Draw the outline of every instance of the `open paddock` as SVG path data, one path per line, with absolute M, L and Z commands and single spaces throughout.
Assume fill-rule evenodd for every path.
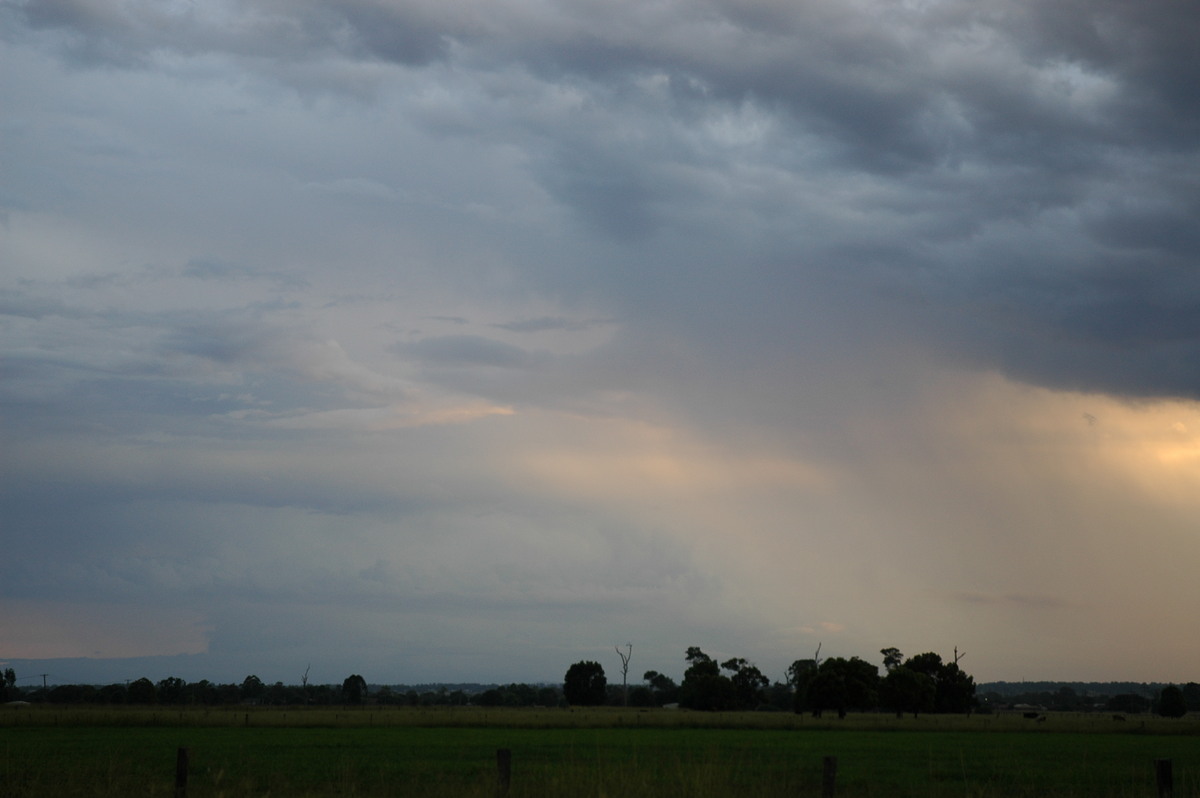
M 512 751 L 511 796 L 763 796 L 821 796 L 824 757 L 837 757 L 837 796 L 860 796 L 1156 796 L 1154 760 L 1172 760 L 1175 798 L 1200 795 L 1200 723 L 1191 717 L 1178 720 L 1132 716 L 1122 724 L 1105 715 L 1050 715 L 1044 723 L 1009 715 L 903 718 L 885 715 L 852 715 L 843 721 L 776 713 L 697 713 L 676 711 L 442 708 L 250 709 L 72 708 L 36 706 L 0 714 L 0 794 L 7 796 L 175 796 L 176 750 L 188 748 L 188 798 L 216 796 L 497 796 L 497 749 Z

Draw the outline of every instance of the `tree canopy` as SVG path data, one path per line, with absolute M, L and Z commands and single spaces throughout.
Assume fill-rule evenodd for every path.
M 564 678 L 563 693 L 568 704 L 584 706 L 597 706 L 606 703 L 607 683 L 603 667 L 595 661 L 581 661 L 570 666 Z
M 1157 711 L 1161 716 L 1174 718 L 1183 717 L 1187 712 L 1187 707 L 1183 690 L 1175 685 L 1167 685 L 1159 694 Z

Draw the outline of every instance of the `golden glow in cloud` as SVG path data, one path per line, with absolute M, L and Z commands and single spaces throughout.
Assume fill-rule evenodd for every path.
M 17 659 L 81 658 L 115 658 L 202 653 L 208 650 L 208 631 L 200 614 L 194 611 L 132 605 L 97 605 L 93 603 L 48 601 L 25 599 L 6 601 L 4 614 L 0 614 L 0 639 L 4 640 L 6 657 Z
M 531 447 L 516 458 L 519 471 L 562 494 L 584 499 L 617 499 L 658 502 L 670 499 L 700 500 L 706 497 L 760 496 L 779 491 L 817 492 L 828 489 L 835 480 L 834 472 L 804 460 L 768 453 L 724 448 L 708 442 L 688 430 L 619 419 L 591 420 L 566 429 L 564 436 L 551 444 Z
M 515 480 L 558 499 L 599 505 L 652 534 L 667 534 L 687 544 L 698 568 L 720 581 L 724 608 L 772 631 L 777 646 L 803 654 L 818 640 L 835 643 L 831 655 L 870 655 L 884 644 L 923 650 L 962 646 L 976 652 L 983 675 L 1011 679 L 1016 663 L 1037 661 L 1051 641 L 1067 642 L 1078 654 L 1071 673 L 1039 674 L 1048 678 L 1133 673 L 1136 663 L 1095 660 L 1116 636 L 1144 638 L 1150 617 L 1184 621 L 1200 593 L 1166 564 L 1200 561 L 1200 536 L 1186 537 L 1200 511 L 1200 405 L 1175 401 L 1130 403 L 1104 396 L 1033 388 L 990 374 L 955 374 L 932 380 L 914 401 L 883 413 L 867 404 L 847 425 L 846 445 L 836 452 L 768 451 L 706 440 L 700 431 L 619 420 L 539 419 L 547 425 L 511 451 Z M 1186 645 L 1144 640 L 1170 661 L 1183 661 Z

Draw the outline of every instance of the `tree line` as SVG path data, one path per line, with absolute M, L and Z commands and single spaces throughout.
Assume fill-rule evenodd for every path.
M 1083 711 L 1110 711 L 1118 714 L 1152 712 L 1167 717 L 1181 717 L 1188 712 L 1200 711 L 1200 684 L 1190 682 L 1183 686 L 1156 684 L 1106 683 L 1125 690 L 1112 695 L 1077 690 L 1063 683 L 1037 683 L 1042 688 L 1053 686 L 1058 689 L 1003 694 L 991 691 L 978 695 L 974 678 L 959 666 L 963 656 L 955 648 L 953 658 L 945 660 L 933 651 L 906 658 L 896 647 L 882 649 L 883 673 L 875 665 L 857 657 L 820 658 L 820 645 L 812 658 L 795 660 L 788 668 L 785 682 L 772 682 L 752 663 L 738 656 L 719 663 L 696 646 L 687 648 L 684 658 L 688 665 L 681 684 L 655 671 L 645 671 L 642 685 L 614 690 L 605 680 L 603 666 L 589 660 L 572 665 L 564 680 L 564 699 L 570 703 L 584 705 L 623 703 L 632 706 L 676 706 L 700 710 L 789 710 L 821 716 L 826 712 L 891 711 L 897 714 L 992 712 L 996 709 L 1030 707 L 1042 710 Z M 628 654 L 619 651 L 623 673 L 628 671 Z M 1003 683 L 991 683 L 989 687 L 1014 687 Z
M 1092 712 L 1099 711 L 1126 714 L 1151 712 L 1169 717 L 1180 717 L 1188 712 L 1200 712 L 1200 684 L 1191 682 L 1181 685 L 1154 683 L 1033 683 L 1021 684 L 995 683 L 987 685 L 979 697 L 982 706 L 1028 707 L 1049 711 Z
M 883 710 L 904 714 L 982 711 L 1024 705 L 1047 710 L 1129 713 L 1152 712 L 1173 718 L 1200 709 L 1200 685 L 1121 685 L 1146 689 L 1105 696 L 1059 683 L 1055 689 L 977 693 L 974 679 L 960 668 L 958 651 L 950 661 L 931 651 L 907 658 L 894 648 L 882 649 L 883 670 L 857 657 L 820 658 L 820 646 L 812 658 L 795 660 L 787 669 L 785 682 L 773 682 L 748 660 L 736 656 L 720 663 L 697 647 L 688 647 L 683 658 L 687 666 L 681 683 L 654 670 L 644 672 L 642 684 L 627 684 L 631 647 L 616 649 L 621 658 L 621 685 L 609 684 L 601 664 L 588 660 L 571 664 L 561 685 L 540 684 L 479 685 L 369 686 L 362 676 L 354 673 L 339 684 L 309 684 L 306 672 L 299 685 L 268 684 L 252 674 L 239 683 L 188 682 L 173 676 L 154 682 L 147 678 L 102 686 L 75 684 L 20 689 L 12 667 L 0 674 L 0 702 L 23 701 L 69 704 L 322 706 L 326 705 L 552 707 L 601 705 L 647 707 L 671 705 L 709 711 L 750 709 L 822 713 Z
M 144 677 L 135 680 L 101 686 L 85 684 L 64 684 L 51 687 L 21 688 L 16 685 L 17 678 L 12 668 L 7 668 L 0 679 L 0 696 L 5 702 L 22 701 L 70 704 L 195 705 L 213 706 L 240 704 L 285 705 L 339 705 L 364 703 L 368 693 L 367 683 L 361 675 L 353 674 L 345 679 L 341 685 L 325 684 L 319 685 L 309 684 L 305 675 L 300 685 L 286 685 L 281 682 L 266 684 L 256 675 L 249 675 L 240 683 L 214 683 L 207 680 L 189 682 L 177 677 L 168 677 L 156 682 Z
M 655 671 L 644 672 L 644 684 L 627 693 L 627 703 L 636 706 L 660 706 L 672 704 L 691 709 L 709 711 L 761 709 L 788 709 L 820 716 L 831 711 L 843 718 L 848 712 L 887 709 L 901 715 L 907 713 L 966 713 L 976 709 L 974 678 L 960 668 L 957 650 L 953 661 L 944 661 L 940 655 L 929 652 L 906 658 L 897 648 L 882 649 L 884 673 L 875 665 L 860 658 L 820 657 L 820 646 L 812 658 L 795 660 L 788 668 L 786 682 L 772 682 L 757 666 L 740 656 L 719 662 L 694 645 L 685 651 L 686 669 L 681 684 Z M 570 704 L 591 705 L 606 703 L 607 687 L 603 667 L 593 660 L 572 664 L 564 679 L 564 698 Z

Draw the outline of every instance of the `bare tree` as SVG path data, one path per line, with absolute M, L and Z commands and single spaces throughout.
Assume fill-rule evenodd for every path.
M 632 649 L 632 643 L 627 643 L 627 650 L 623 652 L 619 647 L 614 647 L 622 662 L 623 688 L 623 705 L 628 706 L 628 697 L 627 676 Z

